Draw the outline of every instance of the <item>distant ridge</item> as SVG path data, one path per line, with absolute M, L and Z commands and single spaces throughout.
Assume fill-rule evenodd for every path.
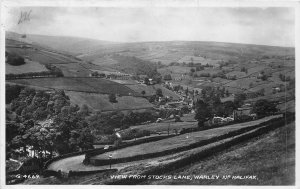
M 42 35 L 30 34 L 26 34 L 26 38 L 22 38 L 23 34 L 7 31 L 6 34 L 6 38 L 31 43 L 37 44 L 45 47 L 49 47 L 56 50 L 63 51 L 76 55 L 95 49 L 97 49 L 107 45 L 116 44 L 113 42 L 105 41 L 86 38 L 73 37 L 65 36 L 52 36 Z

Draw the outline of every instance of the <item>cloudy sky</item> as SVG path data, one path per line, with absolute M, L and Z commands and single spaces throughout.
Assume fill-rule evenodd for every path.
M 194 8 L 190 7 L 180 8 L 168 8 L 164 7 L 156 8 L 91 8 L 87 7 L 83 8 L 31 7 L 16 8 L 6 9 L 6 30 L 22 33 L 61 36 L 74 36 L 90 38 L 109 41 L 126 42 L 149 41 L 165 41 L 178 40 L 201 41 L 213 41 L 256 44 L 280 46 L 294 46 L 295 40 L 295 13 L 293 8 L 284 8 L 280 7 L 274 8 L 230 8 L 226 7 L 218 8 L 206 8 L 202 7 Z M 18 24 L 21 11 L 31 11 L 30 19 Z

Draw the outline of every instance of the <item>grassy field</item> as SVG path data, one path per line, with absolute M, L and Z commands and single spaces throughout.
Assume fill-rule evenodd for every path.
M 237 130 L 243 128 L 254 126 L 258 124 L 279 116 L 277 116 L 263 118 L 262 119 L 249 122 L 232 125 L 208 130 L 195 132 L 182 135 L 166 139 L 161 140 L 154 142 L 146 143 L 138 145 L 125 148 L 111 152 L 109 152 L 95 156 L 91 159 L 108 159 L 108 154 L 113 154 L 113 158 L 120 158 L 133 156 L 163 151 L 189 145 L 200 141 L 224 134 L 228 133 L 228 132 Z
M 7 47 L 5 50 L 10 53 L 13 53 L 19 55 L 23 57 L 26 57 L 33 61 L 40 62 L 38 63 L 45 64 L 62 63 L 66 63 L 71 61 L 70 60 L 66 58 L 62 58 L 61 56 L 55 56 L 55 55 L 51 53 L 42 52 L 38 50 L 28 49 L 19 48 L 15 48 Z
M 198 127 L 197 122 L 176 122 L 175 124 L 174 119 L 173 121 L 160 123 L 153 123 L 145 125 L 131 126 L 129 130 L 135 129 L 151 131 L 152 132 L 160 132 L 164 134 L 166 134 L 168 130 L 168 128 L 170 129 L 170 133 L 174 134 L 174 129 L 175 129 L 179 132 L 181 129 L 186 128 L 196 128 Z
M 22 65 L 17 66 L 13 66 L 9 64 L 5 64 L 5 74 L 19 74 L 33 72 L 37 72 L 48 71 L 48 69 L 43 65 L 38 62 L 27 60 L 25 60 L 26 63 Z
M 147 99 L 141 97 L 125 96 L 117 97 L 117 103 L 113 103 L 109 102 L 109 98 L 108 95 L 103 94 L 87 93 L 81 92 L 67 91 L 66 93 L 70 98 L 71 103 L 81 106 L 85 104 L 92 110 L 108 111 L 115 110 L 131 110 L 145 108 L 150 108 L 154 106 L 150 103 L 149 103 Z
M 133 85 L 129 84 L 131 85 L 126 85 L 126 86 L 134 91 L 139 94 L 141 94 L 143 90 L 144 92 L 145 90 L 145 96 L 150 96 L 156 94 L 156 90 L 159 88 L 161 89 L 164 96 L 174 97 L 172 98 L 175 100 L 177 100 L 181 97 L 175 93 L 174 92 L 169 90 L 162 86 L 157 84 L 156 85 L 152 85 L 146 86 L 148 85 L 138 84 Z
M 219 179 L 211 180 L 206 179 L 194 180 L 161 180 L 157 181 L 153 180 L 143 184 L 162 184 L 166 185 L 173 184 L 179 185 L 183 184 L 208 185 L 291 185 L 295 184 L 295 123 L 292 123 L 282 128 L 277 129 L 268 133 L 250 140 L 250 141 L 232 147 L 224 152 L 219 153 L 214 156 L 205 159 L 188 166 L 164 174 L 167 175 L 217 175 L 221 177 Z M 239 175 L 243 176 L 250 175 L 256 175 L 258 179 L 251 180 L 249 179 L 244 180 L 236 179 L 220 179 L 225 175 Z
M 54 89 L 57 89 L 73 91 L 87 92 L 98 93 L 110 94 L 110 93 L 122 95 L 134 95 L 135 93 L 134 91 L 125 86 L 109 80 L 97 78 L 65 78 L 61 77 L 63 78 L 47 78 L 25 79 L 20 79 L 9 81 L 17 84 L 21 84 L 37 86 Z
M 84 67 L 83 63 L 70 63 L 68 64 L 52 64 L 54 65 L 60 69 L 61 69 L 65 77 L 88 77 L 91 72 L 90 70 Z
M 193 62 L 196 63 L 201 63 L 203 65 L 210 64 L 208 65 L 218 66 L 219 64 L 219 60 L 215 60 L 209 59 L 203 57 L 189 56 L 185 56 L 183 57 L 179 60 L 178 61 L 179 63 L 183 63 L 183 62 L 187 63 L 192 62 L 191 59 L 193 59 Z
M 177 66 L 169 66 L 167 67 L 166 67 L 158 69 L 158 72 L 162 74 L 162 75 L 171 74 L 182 74 L 189 73 L 192 68 L 195 68 L 193 67 Z

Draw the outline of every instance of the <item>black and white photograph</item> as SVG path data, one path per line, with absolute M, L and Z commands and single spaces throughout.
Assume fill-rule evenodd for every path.
M 14 185 L 21 188 L 25 185 L 127 185 L 153 185 L 240 186 L 296 186 L 296 88 L 295 84 L 296 76 L 297 28 L 299 1 L 289 1 L 278 3 L 274 1 L 239 3 L 223 3 L 216 1 L 210 5 L 197 1 L 174 1 L 168 0 L 164 3 L 157 1 L 115 1 L 96 4 L 80 1 L 61 1 L 54 3 L 11 3 L 3 1 L 1 7 L 1 77 L 3 81 L 1 85 L 1 118 L 1 186 Z

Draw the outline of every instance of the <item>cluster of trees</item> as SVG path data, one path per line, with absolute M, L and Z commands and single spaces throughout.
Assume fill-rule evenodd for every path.
M 50 64 L 45 65 L 45 67 L 50 71 L 34 72 L 30 72 L 18 74 L 6 74 L 6 79 L 13 79 L 26 78 L 43 77 L 62 77 L 64 76 L 62 71 L 58 68 L 57 67 Z
M 15 85 L 10 85 L 6 84 L 6 93 L 5 98 L 6 104 L 12 103 L 11 102 L 12 100 L 18 97 L 22 89 L 24 89 L 24 87 L 23 86 Z
M 157 72 L 157 68 L 156 64 L 150 61 L 144 60 L 131 56 L 126 56 L 118 54 L 115 54 L 111 57 L 115 60 L 119 62 L 119 64 L 117 64 L 118 68 L 119 69 L 120 69 L 126 73 L 130 73 L 134 75 L 146 75 L 150 78 L 159 78 L 160 76 L 161 75 Z
M 245 72 L 247 74 L 248 73 L 248 69 L 247 69 L 244 67 L 242 67 L 241 70 L 241 72 Z
M 27 147 L 33 147 L 35 153 L 39 155 L 43 152 L 52 154 L 55 151 L 61 154 L 72 152 L 82 149 L 91 149 L 94 138 L 85 119 L 86 111 L 82 111 L 78 106 L 71 105 L 68 96 L 67 97 L 63 91 L 56 91 L 53 93 L 49 93 L 42 91 L 37 91 L 33 89 L 23 88 L 19 94 L 19 96 L 13 99 L 10 104 L 10 109 L 6 111 L 13 116 L 7 115 L 6 129 L 7 141 L 6 145 L 8 154 L 16 152 L 16 149 L 23 148 L 23 155 L 27 155 Z M 53 120 L 46 126 L 39 122 L 46 120 Z
M 149 97 L 148 96 L 148 101 L 151 103 L 153 103 L 159 100 L 160 97 L 163 97 L 163 93 L 161 88 L 157 88 L 156 91 L 157 92 L 153 95 Z M 166 100 L 165 98 L 164 100 Z
M 193 73 L 191 71 L 192 76 L 195 77 L 204 77 L 217 78 L 217 77 L 225 79 L 231 79 L 234 77 L 227 77 L 225 73 L 227 72 L 223 71 L 225 70 L 221 71 L 220 72 L 211 74 L 212 73 L 199 73 L 201 74 Z M 236 79 L 236 76 L 233 78 Z
M 262 81 L 266 81 L 268 78 L 268 77 L 263 70 L 262 72 L 261 70 L 259 77 Z
M 109 102 L 113 103 L 117 103 L 118 102 L 116 98 L 116 95 L 114 94 L 109 94 Z
M 195 104 L 195 109 L 196 115 L 195 113 L 195 118 L 198 122 L 198 126 L 200 127 L 204 126 L 204 123 L 210 119 L 215 115 L 224 116 L 230 116 L 237 107 L 236 103 L 231 101 L 227 101 L 223 103 L 221 102 L 219 97 L 216 95 L 212 95 L 214 96 L 208 96 L 202 100 L 198 100 Z
M 261 100 L 256 101 L 253 107 L 253 112 L 257 114 L 258 117 L 263 117 L 274 114 L 275 113 L 278 111 L 276 102 L 272 102 L 265 99 L 261 99 Z
M 12 53 L 5 52 L 6 63 L 11 64 L 9 65 L 17 66 L 25 64 L 25 62 L 24 58 L 16 54 Z
M 156 120 L 158 116 L 156 112 L 152 110 L 147 110 L 143 112 L 133 112 L 131 111 L 126 114 L 123 113 L 119 111 L 109 112 L 111 113 L 105 113 L 97 112 L 93 115 L 91 115 L 88 119 L 89 124 L 91 128 L 95 133 L 95 135 L 102 135 L 113 134 L 115 129 L 117 128 L 124 129 L 128 128 L 130 126 L 140 124 L 148 121 L 152 121 Z
M 285 76 L 284 74 L 280 73 L 279 76 L 280 80 L 284 82 L 287 82 L 291 80 L 290 76 Z
M 94 77 L 98 77 L 103 78 L 107 76 L 103 73 L 100 73 L 96 71 L 95 71 L 91 73 L 91 76 Z
M 172 78 L 170 74 L 168 74 L 164 75 L 164 78 L 163 78 L 165 81 L 172 80 Z
M 235 96 L 234 101 L 227 101 L 223 103 L 220 100 L 219 94 L 215 94 L 211 92 L 211 94 L 203 97 L 202 100 L 198 100 L 195 104 L 195 111 L 196 109 L 195 119 L 198 120 L 198 126 L 200 127 L 204 126 L 204 123 L 210 119 L 215 115 L 220 116 L 228 116 L 232 115 L 233 111 L 239 107 L 241 107 L 244 103 L 247 97 L 247 94 L 243 93 L 237 94 Z M 252 113 L 256 113 L 258 117 L 262 117 L 274 114 L 278 111 L 276 107 L 276 102 L 273 102 L 264 99 L 256 101 L 253 107 Z
M 205 99 L 213 96 L 217 96 L 218 98 L 222 97 L 229 96 L 229 91 L 224 88 L 226 87 L 219 88 L 221 87 L 216 87 L 216 88 L 209 86 L 206 87 L 201 90 L 201 97 Z
M 181 63 L 177 62 L 172 62 L 168 65 L 171 66 L 177 66 L 192 67 L 196 67 L 196 69 L 198 68 L 197 72 L 198 71 L 202 70 L 206 67 L 213 67 L 213 65 L 207 64 L 209 63 L 202 65 L 202 63 L 197 63 L 191 62 L 187 63 L 185 62 Z

